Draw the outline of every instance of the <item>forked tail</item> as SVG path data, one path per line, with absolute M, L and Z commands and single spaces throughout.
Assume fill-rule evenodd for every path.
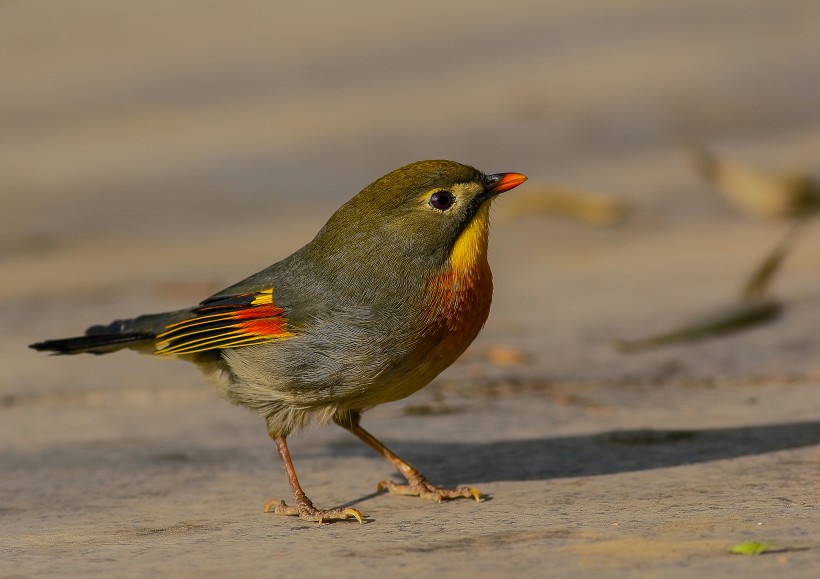
M 88 328 L 83 336 L 60 339 L 47 340 L 29 345 L 35 350 L 51 352 L 57 355 L 70 355 L 82 353 L 101 354 L 109 353 L 125 348 L 146 349 L 151 350 L 156 336 L 169 324 L 190 316 L 190 310 L 179 310 L 181 311 L 160 314 L 146 315 L 131 319 L 115 321 L 107 325 L 98 325 Z
M 134 332 L 130 333 L 89 335 L 63 339 L 46 340 L 28 346 L 39 351 L 47 351 L 59 355 L 66 355 L 83 353 L 102 354 L 109 353 L 124 348 L 148 342 L 154 339 L 155 335 L 150 333 L 143 333 Z

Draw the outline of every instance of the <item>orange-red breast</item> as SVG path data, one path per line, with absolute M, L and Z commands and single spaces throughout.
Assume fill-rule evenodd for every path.
M 317 509 L 300 488 L 285 439 L 295 429 L 314 421 L 333 421 L 352 432 L 396 466 L 409 484 L 379 483 L 390 491 L 438 500 L 481 495 L 473 488 L 444 489 L 432 484 L 360 426 L 361 412 L 376 405 L 400 399 L 423 387 L 458 358 L 476 337 L 488 316 L 492 295 L 492 278 L 487 259 L 489 212 L 492 198 L 523 183 L 527 177 L 517 173 L 484 174 L 471 167 L 450 161 L 421 161 L 402 167 L 373 182 L 339 209 L 309 244 L 272 266 L 212 296 L 193 308 L 117 321 L 88 329 L 82 337 L 43 341 L 30 347 L 60 354 L 105 353 L 125 348 L 193 361 L 226 399 L 264 415 L 288 475 L 296 504 L 270 500 L 265 509 L 314 521 L 362 517 L 356 509 Z

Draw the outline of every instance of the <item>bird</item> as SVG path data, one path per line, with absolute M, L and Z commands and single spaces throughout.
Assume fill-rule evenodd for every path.
M 92 326 L 79 337 L 47 340 L 30 345 L 32 349 L 65 355 L 82 353 L 103 354 L 123 349 L 192 362 L 223 397 L 262 416 L 284 467 L 293 495 L 293 505 L 275 498 L 266 503 L 264 511 L 320 523 L 350 519 L 363 520 L 362 512 L 351 507 L 316 508 L 299 483 L 286 440 L 293 431 L 310 425 L 333 422 L 355 435 L 391 463 L 406 480 L 406 485 L 382 480 L 377 490 L 438 501 L 463 497 L 481 500 L 481 493 L 473 487 L 445 488 L 432 483 L 360 425 L 362 413 L 375 406 L 405 398 L 428 384 L 464 352 L 481 330 L 489 314 L 493 290 L 492 275 L 487 258 L 490 206 L 497 195 L 521 185 L 528 177 L 514 172 L 485 174 L 467 165 L 441 159 L 410 163 L 375 180 L 338 209 L 310 242 L 286 258 L 188 308 Z

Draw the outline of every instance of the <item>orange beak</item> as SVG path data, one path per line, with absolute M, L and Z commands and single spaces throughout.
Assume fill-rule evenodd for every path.
M 504 192 L 512 189 L 520 185 L 528 179 L 524 174 L 512 173 L 502 173 L 485 176 L 484 182 L 485 184 L 485 194 L 489 196 Z

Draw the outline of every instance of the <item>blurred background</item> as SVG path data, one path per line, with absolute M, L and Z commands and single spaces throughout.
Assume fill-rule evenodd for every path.
M 280 259 L 307 242 L 335 209 L 376 177 L 414 160 L 447 157 L 490 172 L 523 171 L 531 181 L 497 204 L 491 250 L 497 295 L 488 327 L 463 361 L 445 375 L 455 381 L 511 376 L 551 381 L 633 381 L 818 372 L 820 235 L 809 226 L 774 284 L 788 306 L 776 323 L 734 337 L 627 357 L 612 350 L 611 339 L 662 332 L 732 298 L 744 279 L 787 229 L 786 221 L 754 217 L 737 210 L 697 174 L 687 147 L 696 142 L 723 157 L 766 171 L 803 171 L 815 177 L 820 165 L 820 5 L 815 1 L 592 1 L 416 2 L 403 6 L 374 2 L 224 2 L 172 0 L 131 2 L 6 0 L 0 3 L 0 318 L 4 393 L 74 388 L 110 388 L 140 382 L 168 384 L 194 380 L 187 366 L 152 363 L 132 355 L 52 361 L 24 348 L 31 341 L 76 334 L 93 322 L 186 306 Z M 602 223 L 516 207 L 515 217 L 504 209 L 552 186 L 602 196 L 625 210 Z

